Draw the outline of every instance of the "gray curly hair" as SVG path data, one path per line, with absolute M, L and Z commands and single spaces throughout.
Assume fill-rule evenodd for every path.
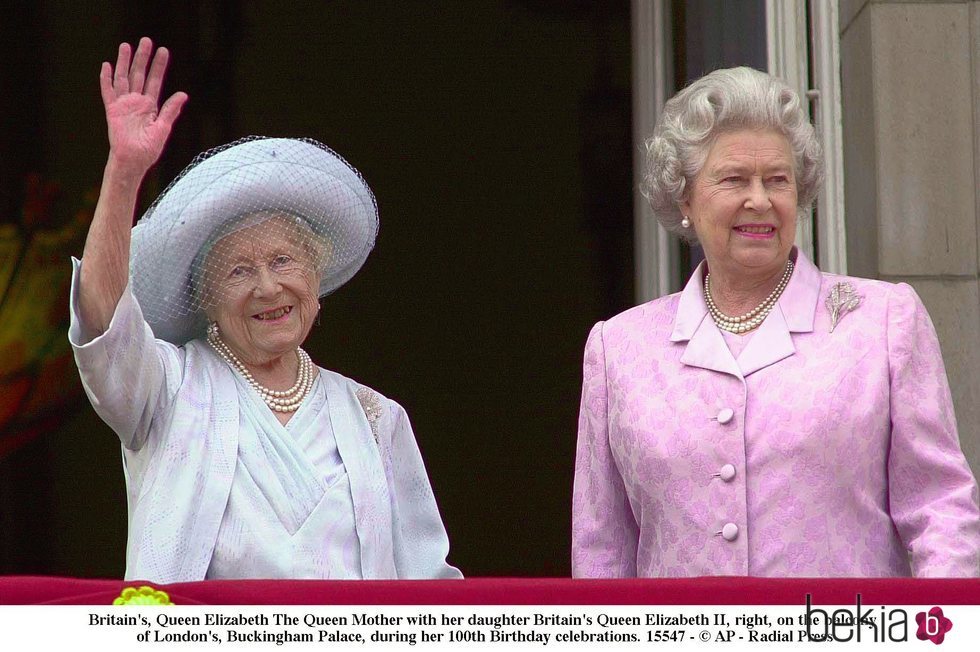
M 822 150 L 797 93 L 780 79 L 747 66 L 713 71 L 690 84 L 666 103 L 653 134 L 646 142 L 646 162 L 640 190 L 648 200 L 655 216 L 665 229 L 693 242 L 698 241 L 693 229 L 680 227 L 682 217 L 678 203 L 688 198 L 688 191 L 706 161 L 711 146 L 720 134 L 741 129 L 773 129 L 787 138 L 794 157 L 799 212 L 803 211 L 814 199 L 823 180 Z

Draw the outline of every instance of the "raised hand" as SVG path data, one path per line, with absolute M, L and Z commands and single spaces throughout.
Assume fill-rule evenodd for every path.
M 162 47 L 153 52 L 153 42 L 144 36 L 140 41 L 133 57 L 129 43 L 122 43 L 119 47 L 115 69 L 108 61 L 102 64 L 100 76 L 101 93 L 105 109 L 110 146 L 110 159 L 132 173 L 142 176 L 160 157 L 173 125 L 187 99 L 187 95 L 182 92 L 173 93 L 158 109 L 160 93 L 169 59 L 169 51 Z
M 78 309 L 82 331 L 92 336 L 106 331 L 128 281 L 131 229 L 140 186 L 146 173 L 159 158 L 173 126 L 187 98 L 185 93 L 175 93 L 158 109 L 159 97 L 169 57 L 166 48 L 158 48 L 154 54 L 151 39 L 142 38 L 134 55 L 129 44 L 120 44 L 116 66 L 103 62 L 100 75 L 101 92 L 105 108 L 110 146 L 99 198 L 86 240 L 79 277 Z

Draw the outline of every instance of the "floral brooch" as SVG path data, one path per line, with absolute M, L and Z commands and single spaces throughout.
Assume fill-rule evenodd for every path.
M 373 435 L 376 443 L 380 444 L 379 439 L 379 422 L 383 412 L 383 408 L 381 404 L 380 399 L 376 393 L 365 387 L 359 387 L 356 391 L 356 395 L 368 420 Z
M 826 300 L 826 305 L 831 315 L 831 325 L 829 331 L 832 333 L 845 313 L 855 310 L 860 305 L 862 297 L 857 294 L 855 288 L 848 282 L 841 282 L 834 285 L 831 289 Z

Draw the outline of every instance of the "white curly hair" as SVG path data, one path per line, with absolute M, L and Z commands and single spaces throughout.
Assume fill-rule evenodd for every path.
M 786 136 L 793 154 L 799 212 L 803 211 L 814 199 L 823 180 L 822 150 L 804 110 L 799 95 L 781 79 L 748 67 L 714 70 L 688 85 L 666 103 L 653 134 L 646 142 L 646 162 L 640 189 L 649 202 L 655 216 L 665 229 L 694 243 L 698 240 L 693 228 L 681 228 L 682 215 L 677 204 L 688 198 L 688 190 L 704 165 L 712 144 L 720 134 L 742 129 L 772 129 Z

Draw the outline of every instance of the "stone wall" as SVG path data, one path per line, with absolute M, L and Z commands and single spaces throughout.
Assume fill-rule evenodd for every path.
M 928 308 L 939 335 L 957 414 L 961 444 L 976 474 L 980 473 L 980 262 L 978 255 L 980 156 L 980 1 L 914 2 L 866 0 L 840 0 L 841 59 L 848 269 L 850 274 L 912 284 Z

